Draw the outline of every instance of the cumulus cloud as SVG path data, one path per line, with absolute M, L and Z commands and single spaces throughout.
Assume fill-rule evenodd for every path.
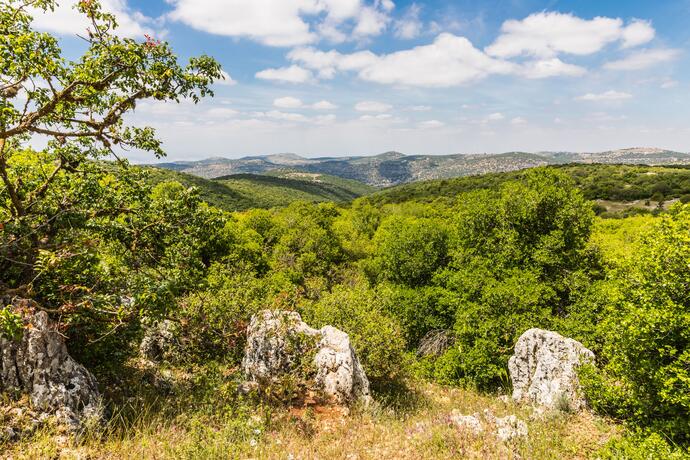
M 623 48 L 628 48 L 637 46 L 650 42 L 655 36 L 655 30 L 649 21 L 635 20 L 622 31 Z
M 38 29 L 61 35 L 67 35 L 84 34 L 91 23 L 87 18 L 76 10 L 77 1 L 69 1 L 65 0 L 56 5 L 54 11 L 45 11 L 35 8 L 30 8 L 29 11 L 34 18 L 33 25 Z M 101 0 L 103 11 L 113 14 L 117 19 L 119 27 L 116 32 L 119 36 L 144 39 L 144 34 L 154 34 L 151 27 L 155 20 L 135 10 L 129 8 L 125 0 Z
M 273 106 L 279 108 L 301 108 L 304 104 L 300 99 L 288 96 L 286 97 L 278 98 L 273 101 Z
M 259 79 L 292 83 L 306 83 L 312 81 L 313 77 L 312 72 L 297 65 L 292 65 L 292 66 L 280 68 L 271 68 L 260 71 L 255 76 Z
M 338 106 L 326 100 L 322 100 L 312 104 L 311 108 L 315 109 L 316 110 L 334 110 L 338 108 Z
M 654 30 L 648 22 L 636 20 L 625 26 L 622 20 L 618 18 L 596 17 L 590 20 L 580 18 L 574 15 L 555 12 L 543 12 L 533 14 L 522 20 L 509 20 L 503 23 L 500 36 L 485 50 L 490 56 L 505 58 L 521 56 L 535 56 L 543 58 L 550 58 L 562 53 L 577 55 L 588 55 L 598 52 L 610 43 L 621 41 L 624 47 L 638 46 L 651 40 L 654 36 Z
M 614 90 L 610 90 L 602 93 L 588 93 L 584 95 L 577 97 L 576 100 L 597 102 L 602 101 L 619 101 L 629 99 L 633 97 L 630 93 L 622 92 Z
M 175 7 L 168 17 L 173 20 L 181 22 L 196 29 L 218 35 L 247 38 L 269 46 L 297 46 L 316 42 L 322 37 L 336 42 L 345 40 L 349 35 L 358 38 L 381 34 L 389 20 L 388 13 L 393 2 L 376 1 L 369 3 L 365 0 L 169 0 Z
M 642 70 L 656 65 L 674 60 L 680 55 L 680 50 L 674 49 L 647 49 L 633 53 L 622 59 L 609 62 L 604 65 L 604 68 L 611 70 Z
M 393 107 L 389 104 L 381 102 L 375 101 L 360 101 L 355 106 L 355 110 L 362 112 L 386 112 L 390 111 Z
M 391 84 L 426 87 L 448 87 L 461 85 L 479 80 L 493 74 L 513 74 L 535 79 L 559 76 L 579 76 L 587 71 L 582 67 L 566 63 L 557 58 L 542 59 L 521 63 L 510 62 L 504 59 L 494 58 L 474 47 L 466 38 L 443 32 L 436 38 L 433 43 L 387 54 L 377 55 L 369 51 L 361 51 L 350 54 L 343 54 L 335 50 L 323 51 L 310 47 L 297 48 L 286 55 L 289 60 L 314 71 L 322 79 L 331 79 L 340 71 L 355 71 L 360 79 L 383 84 Z

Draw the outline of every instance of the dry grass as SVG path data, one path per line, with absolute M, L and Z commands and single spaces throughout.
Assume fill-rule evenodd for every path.
M 258 406 L 248 406 L 248 411 L 226 417 L 189 412 L 173 417 L 157 415 L 142 415 L 125 429 L 113 429 L 100 436 L 87 436 L 79 440 L 46 430 L 7 448 L 2 458 L 21 459 L 56 458 L 75 459 L 142 459 L 192 458 L 201 459 L 250 458 L 263 459 L 456 459 L 589 459 L 609 439 L 619 435 L 619 427 L 590 413 L 572 414 L 559 413 L 530 420 L 531 411 L 473 391 L 419 383 L 413 392 L 398 392 L 378 398 L 382 401 L 367 409 L 346 410 L 337 408 L 315 407 L 284 409 L 274 412 Z M 506 443 L 498 441 L 490 431 L 477 435 L 460 430 L 449 422 L 448 417 L 454 409 L 466 415 L 481 412 L 488 407 L 497 416 L 515 414 L 529 423 L 528 439 Z

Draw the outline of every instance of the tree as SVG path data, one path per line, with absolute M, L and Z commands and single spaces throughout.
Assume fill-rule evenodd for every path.
M 0 3 L 0 181 L 0 229 L 2 236 L 0 251 L 0 271 L 7 289 L 30 291 L 42 249 L 55 249 L 57 235 L 62 229 L 100 217 L 115 218 L 133 211 L 123 202 L 104 199 L 108 186 L 98 182 L 109 174 L 93 161 L 115 157 L 124 168 L 127 162 L 118 158 L 118 149 L 137 149 L 151 152 L 158 157 L 165 155 L 152 128 L 125 125 L 123 116 L 134 109 L 139 101 L 146 99 L 178 101 L 182 98 L 191 98 L 194 102 L 211 93 L 210 85 L 222 75 L 218 63 L 206 56 L 192 58 L 186 66 L 181 66 L 169 45 L 147 36 L 140 41 L 118 37 L 116 18 L 103 12 L 98 0 L 82 0 L 74 7 L 91 21 L 84 40 L 88 50 L 73 62 L 63 57 L 57 39 L 48 34 L 33 30 L 29 8 L 52 10 L 55 6 L 55 0 L 11 0 Z M 38 153 L 23 148 L 36 136 L 47 137 L 47 147 Z

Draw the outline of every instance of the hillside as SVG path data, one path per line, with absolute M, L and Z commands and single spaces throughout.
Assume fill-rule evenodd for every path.
M 396 152 L 388 152 L 374 156 L 363 156 L 304 158 L 294 154 L 285 154 L 247 157 L 238 159 L 214 158 L 199 161 L 162 163 L 154 166 L 184 172 L 204 178 L 214 178 L 239 173 L 261 174 L 287 168 L 297 171 L 331 175 L 362 182 L 375 187 L 387 187 L 412 182 L 518 170 L 538 166 L 577 163 L 668 165 L 690 164 L 690 154 L 654 148 L 631 148 L 621 150 L 591 153 L 559 152 L 541 152 L 537 153 L 513 152 L 494 154 L 414 155 L 406 155 Z
M 666 200 L 679 198 L 690 193 L 690 167 L 678 166 L 669 167 L 632 165 L 576 164 L 548 166 L 560 170 L 572 177 L 587 199 L 594 200 L 627 201 L 651 199 L 653 197 Z M 371 202 L 379 205 L 389 203 L 398 203 L 409 201 L 431 202 L 440 199 L 453 199 L 462 193 L 478 189 L 496 188 L 501 183 L 518 178 L 521 172 L 513 171 L 474 176 L 428 181 L 401 185 L 377 192 L 368 198 Z
M 197 187 L 203 200 L 221 209 L 229 211 L 237 211 L 255 208 L 268 208 L 287 205 L 294 201 L 301 200 L 311 202 L 321 202 L 326 201 L 345 202 L 373 192 L 374 188 L 362 183 L 322 174 L 312 174 L 286 170 L 271 171 L 268 175 L 246 174 L 229 175 L 211 180 L 178 171 L 149 167 L 145 167 L 150 173 L 150 180 L 155 184 L 166 181 L 177 181 L 188 187 Z

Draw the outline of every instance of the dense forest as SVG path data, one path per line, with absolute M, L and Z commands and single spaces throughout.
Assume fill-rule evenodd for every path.
M 210 84 L 221 76 L 217 62 L 203 56 L 182 67 L 167 44 L 149 40 L 143 43 L 110 35 L 115 21 L 93 1 L 82 1 L 78 7 L 94 23 L 88 51 L 78 62 L 64 61 L 54 37 L 33 31 L 22 1 L 0 4 L 0 54 L 3 64 L 0 121 L 0 292 L 3 299 L 30 299 L 29 305 L 48 314 L 66 341 L 70 354 L 95 375 L 106 402 L 105 421 L 66 437 L 59 427 L 47 423 L 10 439 L 0 436 L 0 446 L 12 459 L 68 456 L 206 458 L 248 457 L 285 458 L 285 452 L 314 451 L 319 457 L 386 458 L 686 458 L 690 453 L 690 204 L 676 203 L 667 210 L 609 220 L 596 215 L 593 199 L 666 201 L 690 193 L 690 171 L 680 168 L 606 165 L 547 167 L 511 173 L 412 184 L 353 199 L 367 190 L 284 177 L 240 176 L 196 183 L 190 177 L 133 167 L 124 160 L 109 161 L 117 144 L 164 154 L 151 129 L 125 126 L 122 117 L 140 99 L 196 99 L 211 93 Z M 299 402 L 302 388 L 290 379 L 248 396 L 237 392 L 251 316 L 264 309 L 296 311 L 312 327 L 331 325 L 348 334 L 372 385 L 373 406 L 349 408 L 344 417 Z M 577 340 L 594 352 L 597 361 L 579 370 L 590 410 L 583 415 L 564 407 L 551 417 L 530 419 L 530 438 L 508 445 L 458 436 L 443 420 L 450 408 L 507 410 L 496 397 L 510 392 L 507 364 L 520 334 L 538 326 Z M 174 339 L 155 364 L 140 358 L 140 345 L 149 330 L 163 325 Z M 11 301 L 0 312 L 2 343 L 9 344 L 31 330 Z M 25 402 L 20 395 L 3 393 L 0 420 L 7 424 Z M 37 132 L 52 137 L 44 150 L 29 149 L 26 141 Z M 27 86 L 29 78 L 44 78 L 48 85 Z M 227 187 L 243 197 L 229 205 Z M 338 441 L 351 440 L 351 452 L 343 452 Z M 26 105 L 15 103 L 18 93 L 34 102 Z M 330 416 L 335 422 L 325 430 L 319 423 Z

